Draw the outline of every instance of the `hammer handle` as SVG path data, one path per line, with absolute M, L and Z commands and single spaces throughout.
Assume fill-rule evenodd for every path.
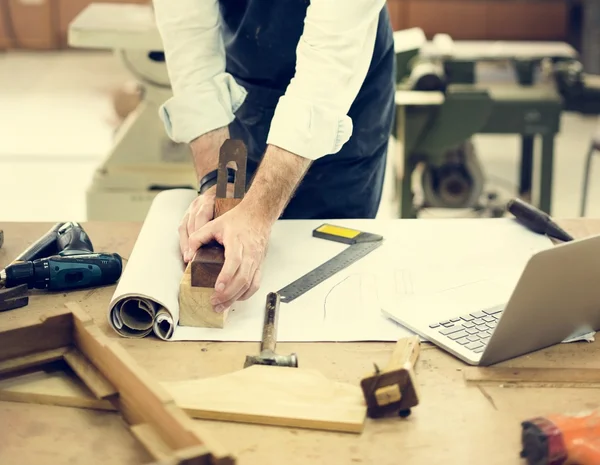
M 410 337 L 404 338 L 398 340 L 393 353 L 385 371 L 389 371 L 396 370 L 403 367 L 406 363 L 410 363 L 411 367 L 414 366 L 418 358 L 420 350 L 420 340 L 418 336 L 414 336 Z
M 261 351 L 270 351 L 275 352 L 279 305 L 280 303 L 280 297 L 278 293 L 270 292 L 267 297 L 265 311 L 265 317 L 261 347 Z

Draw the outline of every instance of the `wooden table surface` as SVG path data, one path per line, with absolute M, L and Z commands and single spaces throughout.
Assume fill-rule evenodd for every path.
M 559 412 L 568 413 L 600 407 L 600 397 L 595 389 L 553 388 L 516 388 L 467 386 L 463 379 L 463 363 L 429 344 L 424 344 L 416 370 L 422 402 L 408 419 L 368 420 L 362 435 L 194 420 L 212 430 L 213 435 L 244 465 L 265 464 L 405 464 L 448 463 L 520 464 L 520 422 L 534 416 Z M 148 463 L 150 458 L 125 427 L 117 413 L 70 408 L 5 402 L 0 402 L 0 464 L 15 465 L 107 464 L 116 465 Z M 116 340 L 152 375 L 160 381 L 208 377 L 239 370 L 246 354 L 256 352 L 257 343 L 163 342 L 153 338 L 130 340 L 119 337 L 106 322 L 107 306 L 114 290 L 112 287 L 61 294 L 41 294 L 32 296 L 28 307 L 0 314 L 0 326 L 26 318 L 41 316 L 61 308 L 67 300 L 77 301 L 92 317 L 105 334 Z M 358 384 L 361 377 L 372 370 L 373 362 L 384 366 L 393 348 L 393 343 L 281 343 L 283 353 L 297 352 L 302 367 L 316 369 L 334 379 Z M 507 366 L 600 368 L 600 342 L 563 344 L 501 364 Z M 117 252 L 128 258 L 141 225 L 136 223 L 86 223 L 85 227 L 98 251 Z M 0 268 L 52 226 L 44 223 L 4 223 L 0 227 L 5 233 L 5 244 L 0 250 Z M 600 232 L 600 220 L 562 220 L 563 226 L 578 238 Z

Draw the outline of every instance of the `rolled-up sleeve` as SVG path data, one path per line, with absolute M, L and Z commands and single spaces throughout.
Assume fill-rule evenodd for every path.
M 188 143 L 207 132 L 227 125 L 234 120 L 234 114 L 244 101 L 247 92 L 225 70 L 225 54 L 221 28 L 221 17 L 217 0 L 153 0 L 156 24 L 162 40 L 173 96 L 160 107 L 159 113 L 169 137 L 176 142 Z
M 302 157 L 314 160 L 326 155 L 337 153 L 350 138 L 353 131 L 352 119 L 347 114 L 363 83 L 370 65 L 374 48 L 380 11 L 385 5 L 385 0 L 313 0 L 308 8 L 303 32 L 297 48 L 296 69 L 295 75 L 278 103 L 270 128 L 267 142 Z

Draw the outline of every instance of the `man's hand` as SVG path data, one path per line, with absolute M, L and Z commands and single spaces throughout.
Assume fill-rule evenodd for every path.
M 188 263 L 193 257 L 195 252 L 189 252 L 190 248 L 189 243 L 189 236 L 190 236 L 214 218 L 214 209 L 216 194 L 216 184 L 191 202 L 180 223 L 178 229 L 180 241 L 180 250 L 185 263 Z M 234 189 L 234 184 L 228 184 L 227 189 L 227 196 L 232 197 Z
M 239 205 L 218 218 L 211 221 L 189 237 L 189 245 L 190 251 L 196 251 L 200 246 L 216 241 L 225 247 L 225 262 L 216 282 L 215 292 L 211 299 L 211 303 L 215 311 L 220 313 L 229 308 L 235 301 L 248 299 L 257 291 L 260 285 L 261 274 L 260 270 L 265 254 L 271 230 L 272 222 L 264 211 L 255 211 L 242 201 Z M 195 252 L 191 252 L 186 258 L 190 260 Z
M 238 205 L 220 217 L 209 222 L 189 236 L 187 261 L 191 260 L 199 247 L 215 240 L 225 247 L 225 259 L 222 271 L 217 278 L 214 294 L 210 300 L 216 312 L 222 312 L 231 306 L 235 301 L 249 299 L 260 287 L 260 272 L 272 226 L 282 213 L 298 184 L 310 165 L 311 161 L 274 146 L 269 146 L 248 192 Z

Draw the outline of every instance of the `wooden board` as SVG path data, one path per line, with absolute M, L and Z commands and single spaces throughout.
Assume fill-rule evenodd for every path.
M 351 384 L 332 381 L 314 370 L 281 367 L 253 366 L 230 374 L 212 378 L 161 383 L 162 387 L 173 397 L 177 406 L 192 418 L 227 421 L 353 433 L 362 433 L 366 415 L 366 408 L 360 388 Z M 0 380 L 0 400 L 35 403 L 107 410 L 113 409 L 109 402 L 99 400 L 74 377 L 64 372 L 43 373 L 38 372 L 7 380 Z
M 492 384 L 509 384 L 521 386 L 529 385 L 534 386 L 571 387 L 575 386 L 580 387 L 600 387 L 600 369 L 588 368 L 590 369 L 576 368 L 522 368 L 500 367 L 468 367 L 463 370 L 465 381 L 469 383 Z

